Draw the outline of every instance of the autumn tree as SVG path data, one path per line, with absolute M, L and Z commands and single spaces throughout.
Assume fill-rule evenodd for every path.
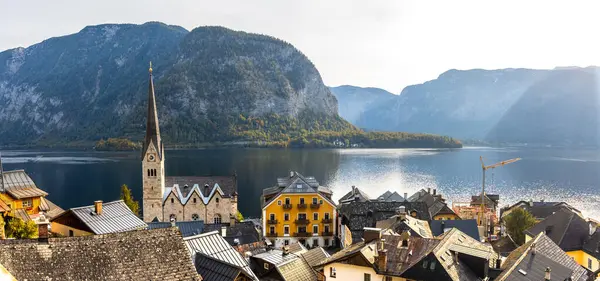
M 30 220 L 26 222 L 19 218 L 11 218 L 8 223 L 6 229 L 6 233 L 7 237 L 15 238 L 19 239 L 30 238 L 35 238 L 38 234 L 38 230 L 37 226 L 34 222 Z
M 124 201 L 124 202 L 129 208 L 136 216 L 139 216 L 139 202 L 134 200 L 133 195 L 132 197 L 131 191 L 126 184 L 121 185 L 121 190 L 120 199 Z
M 0 216 L 0 239 L 5 239 L 5 234 L 4 230 L 5 226 L 5 222 L 3 217 L 1 213 Z
M 536 221 L 534 217 L 528 211 L 521 208 L 516 208 L 512 211 L 503 219 L 508 233 L 515 242 L 519 245 L 525 244 L 525 231 L 534 225 L 535 225 Z

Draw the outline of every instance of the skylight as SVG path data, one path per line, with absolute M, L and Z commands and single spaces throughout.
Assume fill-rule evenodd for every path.
M 524 275 L 527 275 L 527 272 L 522 269 L 519 269 L 518 272 Z

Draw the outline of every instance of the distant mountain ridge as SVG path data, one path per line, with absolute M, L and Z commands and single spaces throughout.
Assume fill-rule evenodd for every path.
M 330 87 L 331 92 L 335 95 L 338 101 L 338 107 L 339 115 L 348 121 L 354 124 L 359 120 L 364 112 L 369 110 L 372 108 L 380 106 L 381 103 L 391 100 L 395 95 L 383 89 L 368 87 L 366 88 L 346 85 L 335 87 Z M 365 126 L 370 127 L 369 125 L 365 124 Z
M 359 127 L 372 130 L 416 132 L 447 135 L 462 139 L 474 139 L 481 140 L 494 144 L 529 144 L 571 146 L 596 146 L 600 145 L 599 132 L 600 121 L 598 106 L 599 86 L 598 67 L 558 67 L 552 70 L 514 69 L 484 70 L 480 69 L 466 70 L 450 70 L 441 74 L 438 78 L 421 84 L 406 87 L 400 95 L 375 106 L 369 106 L 353 124 Z M 343 96 L 337 96 L 340 104 L 346 103 Z

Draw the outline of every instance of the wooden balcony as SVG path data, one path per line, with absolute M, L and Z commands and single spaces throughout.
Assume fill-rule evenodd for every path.
M 322 221 L 320 222 L 325 223 L 332 223 L 332 219 L 330 218 L 328 219 L 322 219 Z
M 315 203 L 317 204 L 313 203 L 311 205 L 310 203 L 310 208 L 313 209 L 319 209 L 321 205 L 322 204 Z
M 291 207 L 294 205 L 290 204 L 283 204 L 282 206 L 284 207 L 282 208 L 288 210 L 293 208 Z
M 310 223 L 311 222 L 307 219 L 299 219 L 295 220 L 295 222 L 296 224 L 305 225 Z
M 274 220 L 267 220 L 267 224 L 277 224 L 278 222 L 276 219 Z
M 306 209 L 307 208 L 307 204 L 297 204 L 297 208 L 300 209 Z
M 327 232 L 326 233 L 325 231 L 321 233 L 321 236 L 333 236 L 333 233 L 331 231 Z
M 278 234 L 276 232 L 272 233 L 271 232 L 267 232 L 266 236 L 269 237 L 278 237 Z
M 312 233 L 308 232 L 298 232 L 294 233 L 294 236 L 297 237 L 311 237 L 312 235 Z

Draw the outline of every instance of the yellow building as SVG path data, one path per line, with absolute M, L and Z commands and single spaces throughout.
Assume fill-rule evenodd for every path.
M 3 171 L 0 163 L 0 213 L 6 216 L 17 217 L 25 221 L 34 219 L 42 212 L 46 213 L 46 217 L 51 217 L 56 215 L 63 210 L 45 198 L 49 194 L 38 188 L 34 182 L 27 174 L 24 170 Z
M 320 246 L 325 247 L 333 245 L 335 234 L 337 213 L 335 203 L 331 200 L 332 193 L 329 188 L 321 186 L 314 177 L 305 177 L 296 172 L 291 172 L 289 177 L 277 178 L 277 186 L 263 190 L 262 200 L 263 204 L 262 213 L 263 236 L 271 240 L 277 248 L 296 242 L 312 247 Z
M 600 229 L 596 229 L 596 224 L 589 222 L 582 218 L 579 214 L 568 209 L 564 208 L 549 216 L 529 229 L 525 231 L 527 243 L 534 237 L 537 237 L 541 232 L 547 236 L 580 265 L 593 272 L 600 269 L 600 234 Z

